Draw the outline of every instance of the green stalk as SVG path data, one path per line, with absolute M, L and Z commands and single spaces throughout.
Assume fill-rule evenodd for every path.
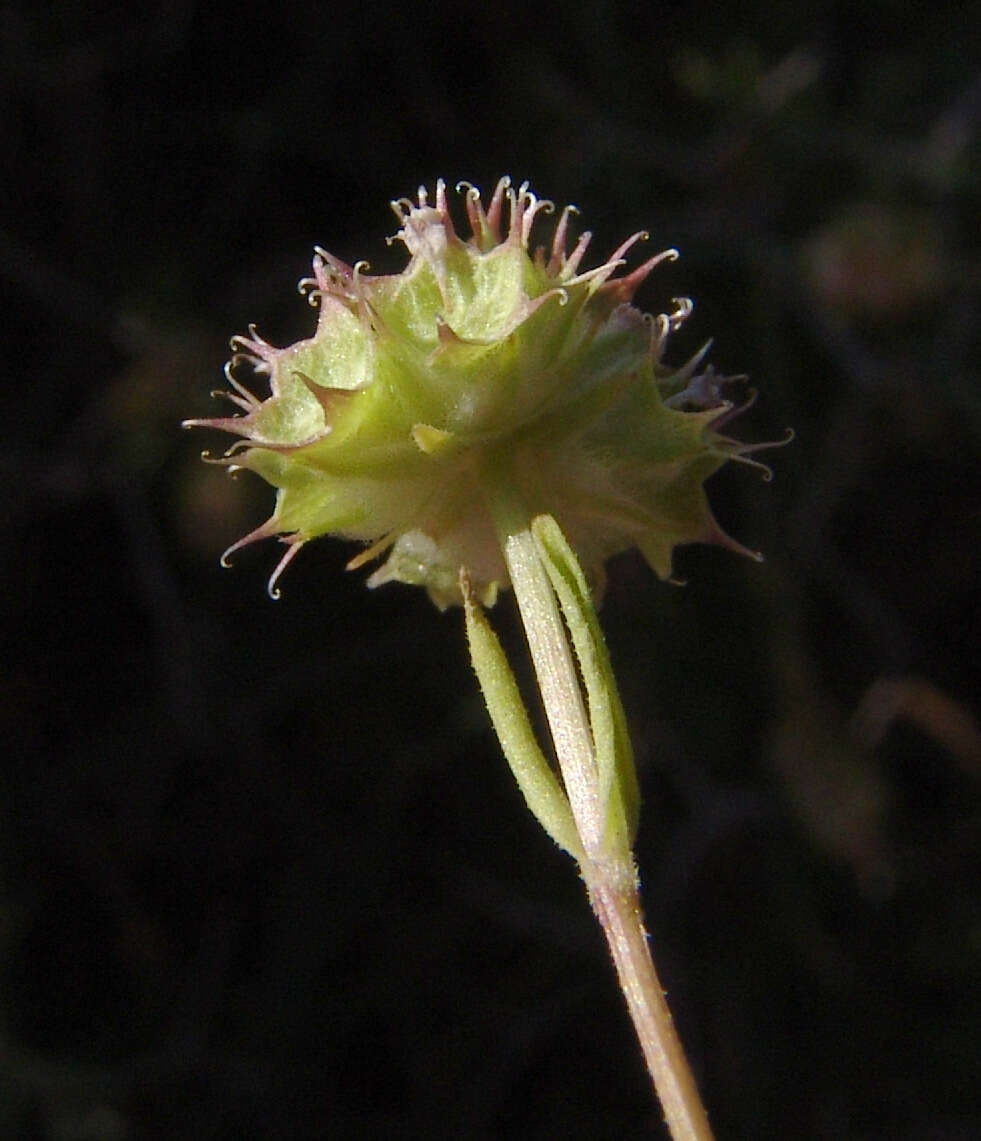
M 636 802 L 636 781 L 619 698 L 582 570 L 551 518 L 529 519 L 508 481 L 495 472 L 489 496 L 537 677 L 562 780 L 560 788 L 530 734 L 528 722 L 515 685 L 501 683 L 503 652 L 463 582 L 472 659 L 502 745 L 530 807 L 553 837 L 577 858 L 593 910 L 606 938 L 628 1008 L 673 1141 L 713 1141 L 708 1120 L 657 977 L 644 924 L 631 845 Z M 569 843 L 569 817 L 578 841 Z M 580 669 L 588 696 L 584 704 Z M 521 731 L 500 731 L 517 723 Z
M 553 589 L 542 563 L 530 527 L 508 533 L 504 543 L 504 551 L 535 670 L 565 790 L 586 860 L 601 856 L 604 844 L 604 826 L 593 738 L 586 715 L 575 664 Z

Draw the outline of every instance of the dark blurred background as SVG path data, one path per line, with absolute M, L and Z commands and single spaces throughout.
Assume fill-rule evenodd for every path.
M 564 5 L 63 3 L 0 7 L 0 278 L 5 368 L 0 802 L 0 1137 L 21 1141 L 373 1138 L 631 1139 L 664 1136 L 624 1008 L 574 870 L 530 821 L 490 732 L 467 661 L 459 612 L 440 616 L 420 592 L 394 585 L 370 594 L 342 542 L 312 543 L 288 572 L 278 605 L 264 593 L 276 546 L 252 548 L 222 572 L 217 555 L 271 512 L 270 490 L 200 463 L 200 450 L 228 442 L 178 429 L 182 416 L 214 415 L 228 337 L 253 321 L 276 344 L 310 334 L 315 317 L 294 291 L 316 243 L 380 272 L 402 268 L 388 201 L 442 175 L 490 188 L 503 172 L 581 210 L 598 259 L 638 227 L 684 256 L 652 277 L 637 302 L 656 313 L 690 293 L 696 311 L 671 349 L 678 362 L 713 335 L 716 367 L 748 374 L 761 397 L 734 430 L 743 439 L 798 438 L 770 458 L 775 481 L 733 464 L 711 481 L 712 499 L 726 528 L 768 557 L 762 567 L 713 548 L 680 553 L 681 588 L 658 583 L 634 553 L 613 561 L 603 617 L 636 740 L 646 805 L 637 849 L 656 957 L 720 1140 L 945 1141 L 981 1137 L 981 742 L 979 696 L 981 63 L 977 4 L 936 5 L 923 25 L 897 0 L 670 5 L 572 0 Z M 494 620 L 519 653 L 509 598 Z

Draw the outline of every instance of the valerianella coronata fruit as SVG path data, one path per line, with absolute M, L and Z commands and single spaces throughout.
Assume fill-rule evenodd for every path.
M 351 566 L 388 555 L 368 584 L 396 580 L 423 585 L 440 608 L 460 601 L 459 570 L 466 567 L 475 592 L 488 604 L 509 581 L 489 500 L 502 477 L 518 491 L 529 516 L 552 514 L 597 587 L 608 556 L 637 545 L 659 576 L 668 577 L 676 544 L 713 541 L 743 551 L 716 523 L 706 501 L 703 482 L 727 460 L 754 450 L 719 433 L 735 410 L 720 394 L 726 379 L 700 364 L 706 350 L 677 370 L 663 363 L 664 342 L 691 309 L 688 300 L 677 299 L 672 315 L 646 316 L 630 300 L 655 265 L 678 254 L 668 249 L 619 277 L 626 253 L 644 234 L 630 236 L 601 266 L 580 270 L 590 234 L 586 233 L 567 251 L 571 207 L 563 209 L 547 246 L 530 247 L 534 220 L 554 207 L 504 177 L 485 210 L 477 188 L 461 183 L 471 237 L 457 235 L 440 180 L 431 206 L 425 190 L 393 204 L 410 261 L 401 274 L 371 277 L 364 262 L 351 267 L 318 248 L 311 277 L 299 285 L 320 312 L 314 337 L 275 349 L 254 332 L 234 338 L 226 372 L 240 416 L 186 422 L 243 436 L 220 463 L 256 472 L 279 490 L 273 517 L 225 552 L 277 534 L 289 548 L 270 580 L 270 593 L 285 566 L 308 540 L 330 533 L 367 544 Z M 261 402 L 240 381 L 243 366 L 267 377 L 272 394 Z

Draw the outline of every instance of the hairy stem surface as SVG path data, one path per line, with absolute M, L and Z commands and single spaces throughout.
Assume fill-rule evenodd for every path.
M 644 924 L 636 879 L 623 874 L 626 869 L 621 866 L 597 872 L 596 868 L 583 869 L 592 906 L 605 935 L 629 1011 L 672 1138 L 676 1141 L 711 1141 L 712 1133 L 693 1075 L 687 1061 L 655 969 Z

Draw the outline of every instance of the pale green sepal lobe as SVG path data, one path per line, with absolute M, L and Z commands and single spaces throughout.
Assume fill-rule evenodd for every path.
M 496 733 L 519 788 L 530 810 L 554 842 L 582 863 L 583 853 L 567 797 L 558 779 L 550 767 L 536 740 L 515 679 L 500 643 L 480 606 L 474 598 L 466 574 L 461 574 L 461 587 L 471 659 Z

